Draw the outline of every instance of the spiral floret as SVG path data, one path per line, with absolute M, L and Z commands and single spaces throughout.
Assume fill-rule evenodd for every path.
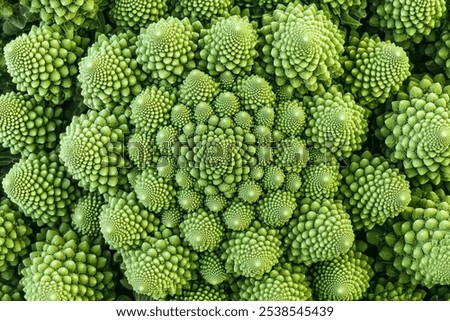
M 337 157 L 348 157 L 355 151 L 360 149 L 367 138 L 368 126 L 368 122 L 366 116 L 366 112 L 363 108 L 356 104 L 350 93 L 342 94 L 337 86 L 333 86 L 326 93 L 305 98 L 309 120 L 305 132 L 307 144 L 315 148 L 323 154 L 331 153 Z
M 331 260 L 347 252 L 351 247 L 354 241 L 355 237 L 350 220 L 350 216 L 346 213 L 345 209 L 340 201 L 329 200 L 315 201 L 305 197 L 300 204 L 298 209 L 289 224 L 289 232 L 284 241 L 290 255 L 294 261 L 303 263 L 307 265 L 317 262 Z
M 370 36 L 366 33 L 360 37 L 356 34 L 350 35 L 349 44 L 346 48 L 346 55 L 343 59 L 343 64 L 345 71 L 344 79 L 345 89 L 351 92 L 357 98 L 359 105 L 372 109 L 383 103 L 393 94 L 398 92 L 404 80 L 406 80 L 410 74 L 410 65 L 408 56 L 402 48 L 389 41 L 382 41 L 378 35 Z
M 258 54 L 255 49 L 257 41 L 257 37 L 256 30 L 246 17 L 242 17 L 234 15 L 227 18 L 219 19 L 212 24 L 211 28 L 207 29 L 205 34 L 201 39 L 199 44 L 201 49 L 200 54 L 201 59 L 199 63 L 199 67 L 207 69 L 210 75 L 214 76 L 219 75 L 228 70 L 233 74 L 242 76 L 251 71 L 254 61 Z
M 153 138 L 148 134 L 142 131 L 138 131 L 131 135 L 128 141 L 127 146 L 127 150 L 130 161 L 135 165 L 138 169 L 143 170 L 152 166 L 158 155 L 158 151 Z
M 62 222 L 67 222 L 70 220 L 69 213 L 74 203 L 80 195 L 80 191 L 73 185 L 64 167 L 59 161 L 57 154 L 53 152 L 49 154 L 41 152 L 38 154 L 31 154 L 27 157 L 22 159 L 11 168 L 2 181 L 4 191 L 8 198 L 17 205 L 23 211 L 24 215 L 30 217 L 40 226 L 47 225 L 51 227 L 56 226 Z
M 258 183 L 253 180 L 250 179 L 246 181 L 239 185 L 238 190 L 238 196 L 243 202 L 247 203 L 252 204 L 258 201 L 263 192 L 262 187 Z
M 18 93 L 10 92 L 0 96 L 0 141 L 4 147 L 10 148 L 12 153 L 16 153 L 20 152 L 24 153 L 37 152 L 41 149 L 46 148 L 54 148 L 56 144 L 57 138 L 55 131 L 62 122 L 60 118 L 63 109 L 59 107 L 48 106 L 42 102 L 38 103 L 33 97 Z
M 148 77 L 141 70 L 136 60 L 136 45 L 137 37 L 130 31 L 113 35 L 109 39 L 105 34 L 100 35 L 95 43 L 89 48 L 86 56 L 81 59 L 79 66 L 80 71 L 78 77 L 80 83 L 85 104 L 92 109 L 99 111 L 106 108 L 111 110 L 118 106 L 127 106 L 142 89 L 141 83 Z
M 447 8 L 445 0 L 377 0 L 373 2 L 374 13 L 369 21 L 369 24 L 379 28 L 386 33 L 387 38 L 401 44 L 405 47 L 409 47 L 420 42 L 425 38 L 433 37 L 435 29 L 439 28 L 447 16 Z
M 164 299 L 169 295 L 180 295 L 183 289 L 188 287 L 190 281 L 196 277 L 197 262 L 198 258 L 196 254 L 183 244 L 179 236 L 168 233 L 164 236 L 157 233 L 157 237 L 149 237 L 136 249 L 127 250 L 123 252 L 125 273 L 128 282 L 136 293 L 145 295 L 155 299 Z
M 178 164 L 184 167 L 194 179 L 199 187 L 208 195 L 207 189 L 215 190 L 217 189 L 219 193 L 229 198 L 236 192 L 237 184 L 241 181 L 245 179 L 250 171 L 251 166 L 255 164 L 255 149 L 253 145 L 255 140 L 254 135 L 234 125 L 231 119 L 227 118 L 220 120 L 215 117 L 210 117 L 209 125 L 203 124 L 190 124 L 184 127 L 183 132 L 178 138 L 179 142 L 181 146 L 178 158 Z
M 450 271 L 448 267 L 450 263 L 450 209 L 450 199 L 442 189 L 435 192 L 427 192 L 420 190 L 413 190 L 413 196 L 410 204 L 392 226 L 392 231 L 385 236 L 386 243 L 380 252 L 390 253 L 382 259 L 393 260 L 393 265 L 400 273 L 399 278 L 410 282 L 414 285 L 421 285 L 430 288 L 436 285 L 450 285 Z
M 58 229 L 49 229 L 39 235 L 33 252 L 24 261 L 24 267 L 21 272 L 23 276 L 20 282 L 24 289 L 26 301 L 65 301 L 84 300 L 95 301 L 110 300 L 114 298 L 115 276 L 111 264 L 112 256 L 100 237 L 94 239 L 87 236 L 80 237 L 75 231 L 71 230 L 69 225 L 64 224 Z
M 333 198 L 337 193 L 341 184 L 342 175 L 340 173 L 339 164 L 336 159 L 336 158 L 332 157 L 326 162 L 320 162 L 305 167 L 301 173 L 302 183 L 300 190 L 301 194 L 305 197 L 317 200 Z
M 217 17 L 225 16 L 229 11 L 233 3 L 233 0 L 181 0 L 176 2 L 175 10 L 174 13 L 183 17 L 188 17 L 206 22 L 211 20 L 212 18 Z
M 53 22 L 68 28 L 88 28 L 93 27 L 98 20 L 98 15 L 103 8 L 104 4 L 103 0 L 84 0 L 72 1 L 58 0 L 54 1 L 36 0 L 26 0 L 21 2 L 21 4 L 26 4 L 32 13 L 39 13 L 41 20 L 47 23 L 51 23 Z
M 192 24 L 186 19 L 181 20 L 175 17 L 161 18 L 156 22 L 149 24 L 146 28 L 141 31 L 136 44 L 137 62 L 142 65 L 142 69 L 154 80 L 172 85 L 178 83 L 186 77 L 187 73 L 195 68 L 194 54 L 197 48 L 198 33 L 194 31 Z
M 123 192 L 115 196 L 109 198 L 108 203 L 102 207 L 99 217 L 99 222 L 102 235 L 111 248 L 119 249 L 139 245 L 149 234 L 155 230 L 160 220 L 155 218 L 154 214 L 149 212 L 142 206 L 134 192 L 128 193 Z
M 374 273 L 370 264 L 371 262 L 370 258 L 355 247 L 355 246 L 345 254 L 331 260 L 320 262 L 316 264 L 312 267 L 312 279 L 311 283 L 314 297 L 318 300 L 339 301 L 353 301 L 362 299 L 369 287 L 369 282 Z
M 200 252 L 216 250 L 221 244 L 224 234 L 224 228 L 218 213 L 212 213 L 201 209 L 195 212 L 188 212 L 183 218 L 183 220 L 180 224 L 181 237 L 196 251 Z
M 4 56 L 8 72 L 19 91 L 26 92 L 38 101 L 46 100 L 55 104 L 59 104 L 67 100 L 73 96 L 74 92 L 74 78 L 78 71 L 77 64 L 79 59 L 84 51 L 81 46 L 84 41 L 79 36 L 75 36 L 65 32 L 58 26 L 43 25 L 39 27 L 33 26 L 28 34 L 23 34 L 7 44 L 4 48 Z
M 162 177 L 159 177 L 155 170 L 150 168 L 143 171 L 138 175 L 133 187 L 139 201 L 149 210 L 158 213 L 168 209 L 175 204 L 175 190 L 171 181 Z
M 112 4 L 111 15 L 117 25 L 121 27 L 128 27 L 137 31 L 141 28 L 144 28 L 153 22 L 157 22 L 166 15 L 168 10 L 166 0 L 154 0 L 150 1 L 142 0 L 114 0 Z
M 276 116 L 275 129 L 280 131 L 284 134 L 290 137 L 299 136 L 302 134 L 305 127 L 306 122 L 306 118 L 305 109 L 302 104 L 302 103 L 297 100 L 290 100 L 288 101 L 280 102 L 276 109 Z
M 30 245 L 31 241 L 29 237 L 32 232 L 31 228 L 28 226 L 22 218 L 22 213 L 14 207 L 12 203 L 7 198 L 2 198 L 0 202 L 0 273 L 2 273 L 9 269 L 18 265 L 21 258 L 27 254 L 27 247 Z
M 61 148 L 59 154 L 61 161 L 65 166 L 74 179 L 79 181 L 79 185 L 85 189 L 92 192 L 97 191 L 102 194 L 107 193 L 114 195 L 118 191 L 120 187 L 127 184 L 127 175 L 130 163 L 125 154 L 125 135 L 129 133 L 128 120 L 123 109 L 119 107 L 111 111 L 104 109 L 99 112 L 91 110 L 84 114 L 73 117 L 72 121 L 65 131 L 61 136 L 60 144 Z
M 225 262 L 225 267 L 227 272 L 246 277 L 253 277 L 259 279 L 266 273 L 270 272 L 279 259 L 282 253 L 281 246 L 281 237 L 278 230 L 263 226 L 260 222 L 255 220 L 245 231 L 234 231 L 229 233 L 227 239 L 223 242 L 221 259 Z
M 240 100 L 242 109 L 249 111 L 254 111 L 260 108 L 265 107 L 273 107 L 275 102 L 275 93 L 273 92 L 271 84 L 265 79 L 257 75 L 252 75 L 250 76 L 246 76 L 237 79 L 236 85 L 233 87 L 233 91 Z
M 131 103 L 131 114 L 130 118 L 131 122 L 135 127 L 138 134 L 150 136 L 150 135 L 155 133 L 162 127 L 169 124 L 170 112 L 176 100 L 176 96 L 163 88 L 159 88 L 155 86 L 151 86 L 142 91 Z
M 255 213 L 253 207 L 250 205 L 242 202 L 236 201 L 229 206 L 222 214 L 222 218 L 226 227 L 229 229 L 236 231 L 242 231 L 246 229 L 251 223 L 255 217 Z
M 196 114 L 198 113 L 196 108 L 200 103 L 204 103 L 209 104 L 219 92 L 219 86 L 217 82 L 210 76 L 202 71 L 194 68 L 188 75 L 180 86 L 179 95 L 179 102 L 191 108 L 195 108 Z
M 71 215 L 71 221 L 75 231 L 82 235 L 87 235 L 92 237 L 96 237 L 100 232 L 100 217 L 101 209 L 104 204 L 103 198 L 97 193 L 88 193 L 88 194 L 79 199 L 75 205 L 73 212 Z
M 240 300 L 251 301 L 307 301 L 312 299 L 312 293 L 303 267 L 286 263 L 279 263 L 270 272 L 266 274 L 260 279 L 250 278 L 246 278 L 238 281 L 239 293 Z
M 262 54 L 265 70 L 270 75 L 274 75 L 277 86 L 290 85 L 303 93 L 307 91 L 316 91 L 321 86 L 330 87 L 333 78 L 339 77 L 343 72 L 339 59 L 344 50 L 344 39 L 337 27 L 322 10 L 318 10 L 315 4 L 305 5 L 294 2 L 284 6 L 279 6 L 270 17 L 263 19 L 263 25 L 260 31 L 264 37 L 265 43 L 262 49 Z
M 434 79 L 427 75 L 420 79 L 412 77 L 405 87 L 405 91 L 399 93 L 391 105 L 392 110 L 382 115 L 377 118 L 378 129 L 376 135 L 385 141 L 386 146 L 385 153 L 390 162 L 402 164 L 406 175 L 415 185 L 424 184 L 428 182 L 436 184 L 450 180 L 450 114 L 448 108 L 450 101 L 450 86 L 443 86 L 439 75 Z
M 229 275 L 226 273 L 224 263 L 220 258 L 216 252 L 204 252 L 200 258 L 199 263 L 199 272 L 200 274 L 206 282 L 212 285 L 216 285 L 220 284 L 229 279 Z
M 264 223 L 271 227 L 279 228 L 286 224 L 291 217 L 297 207 L 296 199 L 294 195 L 290 192 L 281 190 L 277 190 L 277 191 L 270 193 L 265 194 L 258 203 L 256 208 L 256 212 L 260 220 Z
M 373 155 L 368 151 L 365 151 L 361 156 L 353 155 L 349 166 L 342 171 L 343 181 L 340 191 L 343 202 L 351 216 L 355 229 L 370 229 L 377 225 L 382 225 L 389 218 L 393 218 L 402 212 L 407 206 L 411 199 L 411 193 L 409 187 L 409 183 L 404 175 L 400 173 L 398 169 L 392 167 L 383 156 L 377 157 Z

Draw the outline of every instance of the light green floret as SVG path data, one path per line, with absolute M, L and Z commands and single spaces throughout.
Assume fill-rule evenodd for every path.
M 135 126 L 137 133 L 144 135 L 150 135 L 157 132 L 161 126 L 169 125 L 170 112 L 176 100 L 176 96 L 163 88 L 159 88 L 155 86 L 151 86 L 142 91 L 131 103 L 131 118 L 130 116 L 131 123 Z
M 175 181 L 178 186 L 183 189 L 188 189 L 194 187 L 195 183 L 194 179 L 193 178 L 190 174 L 188 169 L 186 168 L 179 168 L 176 173 L 175 176 Z
M 142 65 L 143 70 L 153 79 L 159 82 L 163 81 L 169 84 L 175 84 L 181 81 L 189 71 L 195 68 L 194 53 L 197 48 L 198 33 L 194 31 L 193 27 L 188 19 L 180 20 L 174 17 L 169 17 L 166 19 L 160 19 L 156 22 L 149 24 L 147 28 L 142 30 L 138 37 L 137 46 L 137 62 Z
M 79 66 L 80 72 L 78 76 L 78 80 L 81 85 L 84 102 L 90 109 L 101 110 L 104 108 L 112 109 L 119 105 L 122 106 L 127 106 L 142 89 L 141 85 L 148 76 L 141 71 L 136 59 L 136 44 L 137 38 L 131 31 L 126 32 L 113 35 L 109 38 L 103 34 L 99 36 L 97 40 L 88 50 L 88 54 L 81 59 Z
M 210 75 L 214 76 L 219 75 L 225 71 L 229 71 L 233 74 L 242 76 L 251 71 L 254 61 L 258 54 L 255 49 L 257 41 L 257 35 L 256 30 L 246 17 L 242 17 L 236 15 L 224 18 L 213 21 L 212 25 L 209 29 L 205 29 L 199 43 L 201 49 L 199 67 L 207 69 Z
M 311 97 L 305 97 L 304 102 L 308 115 L 309 120 L 305 132 L 307 144 L 324 154 L 330 153 L 338 158 L 343 157 L 348 157 L 355 151 L 360 149 L 367 138 L 366 134 L 368 130 L 367 111 L 355 103 L 352 95 L 348 93 L 343 94 L 337 86 L 332 86 L 328 91 L 322 94 Z
M 218 79 L 220 83 L 221 89 L 226 90 L 231 90 L 234 85 L 236 80 L 236 76 L 231 72 L 228 70 L 227 70 L 220 74 L 220 75 L 218 78 Z
M 150 23 L 155 22 L 167 15 L 168 8 L 167 7 L 166 0 L 154 0 L 150 1 L 144 0 L 114 0 L 111 6 L 111 15 L 117 26 L 131 28 L 137 31 L 141 28 L 147 27 Z
M 328 11 L 337 17 L 340 22 L 344 25 L 349 25 L 352 29 L 356 29 L 362 25 L 360 21 L 367 16 L 366 10 L 367 4 L 367 0 L 318 0 L 321 4 L 324 11 Z
M 442 189 L 435 192 L 426 192 L 422 190 L 413 190 L 413 195 L 411 203 L 392 226 L 392 231 L 385 236 L 385 246 L 380 250 L 383 260 L 389 260 L 400 273 L 399 279 L 405 282 L 410 282 L 414 285 L 419 284 L 430 288 L 436 285 L 450 285 L 450 198 Z
M 216 250 L 220 245 L 223 239 L 224 233 L 224 228 L 218 213 L 211 213 L 201 209 L 194 212 L 189 212 L 183 216 L 183 220 L 180 224 L 181 237 L 196 251 L 200 252 Z
M 207 195 L 204 200 L 204 205 L 212 212 L 219 212 L 223 210 L 226 206 L 227 204 L 227 200 L 224 196 L 220 195 Z
M 345 55 L 342 60 L 345 73 L 343 77 L 345 89 L 351 92 L 357 98 L 359 105 L 372 109 L 383 103 L 394 93 L 398 92 L 404 80 L 406 80 L 410 74 L 410 65 L 408 56 L 404 50 L 389 41 L 382 41 L 378 35 L 369 36 L 366 32 L 360 37 L 355 32 L 349 36 L 349 44 L 346 48 Z
M 208 284 L 200 283 L 192 283 L 190 290 L 184 290 L 181 296 L 175 296 L 174 300 L 177 301 L 229 301 L 228 295 L 225 288 L 222 287 L 212 286 Z
M 284 184 L 282 188 L 291 193 L 292 193 L 296 194 L 300 189 L 302 185 L 302 179 L 300 175 L 296 173 L 288 173 L 286 176 Z
M 169 230 L 166 230 L 162 233 L 156 233 L 156 237 L 149 237 L 136 249 L 127 250 L 122 252 L 123 258 L 124 272 L 128 282 L 136 293 L 148 296 L 156 300 L 160 299 L 164 299 L 169 295 L 180 295 L 183 289 L 188 287 L 190 281 L 196 277 L 197 264 L 198 256 L 183 244 L 179 236 L 171 234 Z
M 256 75 L 249 76 L 245 76 L 237 79 L 233 91 L 240 100 L 243 109 L 249 111 L 254 111 L 260 108 L 265 107 L 273 107 L 275 102 L 275 95 L 272 89 L 271 85 L 268 81 L 261 77 Z
M 159 176 L 166 179 L 173 179 L 175 176 L 177 168 L 175 161 L 172 156 L 166 156 L 168 155 L 164 156 L 161 156 L 158 160 L 156 165 L 157 171 Z
M 286 246 L 289 254 L 295 262 L 303 263 L 307 265 L 317 262 L 330 260 L 339 256 L 347 252 L 353 244 L 355 237 L 351 224 L 350 217 L 346 212 L 344 207 L 340 201 L 330 200 L 315 201 L 311 199 L 304 198 L 289 225 L 289 232 L 284 240 Z
M 257 221 L 253 221 L 249 228 L 244 231 L 237 231 L 229 232 L 226 239 L 223 243 L 221 259 L 225 262 L 225 266 L 227 273 L 260 279 L 265 274 L 272 270 L 273 266 L 277 263 L 279 258 L 282 254 L 281 245 L 281 238 L 279 230 L 266 227 Z
M 169 125 L 169 126 L 160 127 L 160 128 L 157 133 L 156 136 L 155 142 L 161 155 L 171 155 L 172 153 L 172 149 L 177 141 L 177 138 L 179 134 L 178 130 L 174 127 Z
M 205 22 L 210 20 L 214 17 L 218 17 L 227 15 L 230 10 L 234 0 L 179 0 L 181 1 L 170 0 L 176 4 L 174 14 L 177 15 L 181 15 L 182 17 L 186 17 L 195 18 Z
M 14 207 L 12 203 L 6 198 L 1 198 L 0 203 L 0 273 L 3 273 L 9 269 L 18 265 L 21 258 L 27 254 L 27 248 L 31 243 L 29 236 L 32 232 L 31 228 L 28 226 L 22 218 L 22 213 Z
M 199 265 L 199 272 L 200 274 L 206 282 L 212 285 L 216 285 L 220 284 L 229 279 L 229 275 L 226 273 L 224 263 L 217 254 L 216 252 L 205 252 L 201 254 Z
M 95 25 L 98 20 L 98 15 L 105 4 L 103 0 L 79 0 L 75 1 L 59 0 L 55 0 L 51 1 L 47 0 L 22 0 L 20 3 L 27 6 L 30 10 L 30 12 L 39 13 L 41 20 L 47 23 L 55 22 L 58 25 L 62 25 L 68 28 L 89 28 Z
M 194 107 L 194 118 L 197 123 L 206 123 L 208 120 L 213 114 L 213 110 L 209 103 L 201 102 Z
M 100 232 L 100 217 L 101 209 L 104 204 L 104 200 L 99 194 L 95 193 L 88 193 L 88 194 L 79 199 L 75 205 L 73 212 L 71 216 L 72 225 L 77 232 L 81 235 L 87 235 L 92 237 L 96 237 Z
M 191 71 L 180 86 L 179 95 L 179 102 L 191 108 L 195 108 L 196 113 L 197 115 L 197 110 L 196 106 L 202 103 L 210 104 L 219 91 L 219 86 L 212 77 L 205 73 L 197 69 Z
M 139 245 L 149 234 L 155 230 L 155 226 L 159 224 L 159 220 L 155 218 L 154 214 L 149 212 L 142 206 L 134 192 L 129 193 L 121 192 L 117 196 L 109 197 L 108 203 L 102 207 L 99 217 L 99 222 L 102 235 L 111 248 L 118 249 Z
M 40 149 L 45 148 L 55 148 L 57 137 L 55 131 L 62 122 L 59 118 L 62 113 L 62 108 L 51 106 L 45 106 L 45 104 L 39 103 L 31 96 L 18 93 L 10 92 L 0 96 L 0 141 L 4 147 L 10 148 L 11 152 L 15 154 L 19 152 L 25 153 L 36 152 Z
M 261 279 L 249 278 L 242 279 L 237 282 L 240 300 L 251 301 L 308 301 L 312 299 L 312 294 L 305 273 L 305 268 L 300 266 L 294 265 L 287 263 L 279 263 L 270 272 L 264 275 Z
M 261 185 L 256 182 L 250 179 L 249 179 L 239 185 L 238 190 L 238 197 L 243 201 L 246 203 L 252 204 L 258 201 L 263 191 Z
M 302 134 L 305 127 L 306 121 L 306 117 L 305 110 L 301 102 L 297 100 L 290 100 L 288 101 L 280 102 L 276 108 L 276 118 L 275 129 L 280 131 L 284 134 L 290 137 L 299 136 Z
M 38 240 L 34 245 L 33 251 L 28 258 L 24 260 L 24 267 L 21 272 L 23 276 L 20 282 L 24 289 L 26 301 L 87 301 L 101 301 L 114 299 L 115 275 L 111 266 L 112 256 L 100 237 L 94 239 L 87 236 L 80 237 L 75 231 L 71 230 L 69 225 L 64 224 L 58 229 L 51 229 L 44 231 L 38 236 Z
M 128 141 L 127 148 L 127 152 L 129 157 L 131 161 L 135 166 L 141 170 L 151 167 L 156 159 L 158 155 L 157 147 L 154 143 L 154 139 L 149 134 L 145 134 L 141 132 L 136 132 L 131 135 Z
M 149 210 L 158 213 L 168 209 L 175 204 L 175 196 L 176 192 L 170 180 L 158 176 L 154 169 L 149 168 L 143 171 L 139 174 L 133 187 L 140 202 Z
M 174 228 L 178 227 L 182 220 L 182 218 L 183 214 L 181 209 L 177 207 L 172 207 L 167 210 L 163 211 L 161 215 L 161 223 L 165 225 L 166 227 L 170 228 Z
M 229 229 L 236 231 L 241 231 L 246 229 L 251 223 L 255 217 L 254 208 L 250 205 L 246 204 L 242 202 L 237 201 L 233 203 L 223 212 L 222 216 L 225 226 Z
M 229 92 L 223 92 L 218 95 L 215 99 L 213 103 L 214 109 L 215 114 L 220 117 L 231 117 L 237 114 L 240 109 L 240 105 L 239 100 L 233 93 Z
M 299 138 L 289 138 L 281 140 L 277 143 L 274 150 L 275 158 L 276 163 L 278 167 L 283 169 L 287 173 L 292 172 L 296 173 L 300 173 L 302 169 L 306 166 L 309 158 L 309 154 L 308 149 L 304 140 Z
M 75 180 L 79 181 L 79 185 L 85 189 L 92 192 L 97 191 L 102 194 L 107 193 L 113 195 L 118 191 L 120 187 L 127 185 L 127 175 L 130 166 L 130 162 L 126 156 L 126 145 L 124 145 L 125 137 L 129 132 L 127 113 L 123 108 L 119 107 L 111 111 L 104 109 L 99 112 L 91 110 L 84 114 L 73 117 L 70 125 L 66 128 L 66 132 L 61 135 L 60 144 L 61 148 L 59 154 L 61 161 Z
M 259 202 L 256 208 L 256 212 L 260 220 L 264 223 L 271 227 L 279 228 L 288 222 L 297 206 L 295 195 L 291 193 L 286 191 L 278 190 L 277 191 L 268 193 L 263 196 Z
M 284 171 L 279 167 L 275 166 L 269 166 L 265 168 L 265 171 L 262 183 L 263 187 L 267 190 L 277 190 L 283 185 L 285 177 Z
M 241 111 L 234 115 L 234 120 L 237 126 L 238 126 L 244 129 L 245 130 L 249 130 L 252 128 L 253 124 L 253 116 L 247 112 L 245 111 Z
M 340 64 L 339 59 L 344 50 L 344 39 L 337 27 L 322 10 L 318 10 L 315 5 L 303 5 L 295 1 L 286 6 L 280 5 L 272 14 L 265 15 L 260 33 L 265 38 L 261 56 L 267 73 L 275 76 L 275 81 L 278 86 L 289 84 L 302 93 L 319 90 L 320 86 L 330 87 L 333 78 L 339 77 L 343 71 Z
M 411 193 L 409 187 L 409 183 L 404 175 L 400 174 L 399 170 L 388 163 L 384 157 L 376 157 L 366 150 L 361 156 L 356 155 L 352 155 L 349 166 L 343 169 L 342 174 L 344 178 L 343 183 L 340 189 L 340 197 L 350 214 L 355 229 L 370 229 L 377 225 L 382 225 L 389 218 L 393 218 L 402 212 L 407 206 L 411 199 Z
M 47 225 L 51 227 L 57 226 L 62 222 L 69 222 L 69 210 L 80 195 L 80 191 L 73 185 L 63 165 L 59 162 L 57 154 L 55 152 L 48 154 L 42 151 L 38 154 L 31 154 L 27 157 L 22 159 L 13 166 L 3 179 L 2 183 L 4 191 L 8 198 L 22 210 L 25 216 L 31 217 L 35 223 L 39 226 Z
M 273 126 L 275 118 L 275 113 L 274 108 L 270 107 L 260 107 L 255 114 L 255 121 L 257 125 L 264 126 L 270 128 Z
M 405 47 L 409 47 L 413 45 L 421 42 L 424 38 L 433 40 L 434 30 L 440 27 L 447 15 L 446 0 L 375 0 L 373 4 L 374 13 L 369 21 L 369 24 L 378 28 L 386 33 L 386 37 Z
M 188 107 L 179 103 L 172 108 L 171 113 L 170 123 L 174 126 L 180 129 L 182 128 L 187 124 L 194 120 L 192 110 Z
M 354 301 L 362 299 L 369 287 L 369 282 L 374 273 L 370 265 L 372 260 L 366 255 L 354 247 L 345 254 L 331 260 L 320 262 L 316 264 L 312 267 L 312 279 L 311 283 L 314 299 L 318 300 L 333 301 Z
M 325 162 L 320 161 L 307 166 L 304 168 L 301 174 L 302 179 L 302 183 L 300 191 L 302 196 L 316 200 L 327 199 L 333 198 L 337 193 L 341 184 L 342 175 L 340 173 L 339 163 L 337 161 L 335 157 L 330 157 L 330 159 Z
M 220 119 L 214 115 L 209 119 L 208 124 L 188 124 L 183 128 L 183 132 L 179 137 L 180 148 L 178 155 L 174 155 L 178 160 L 178 165 L 186 169 L 196 182 L 199 187 L 204 190 L 208 196 L 207 189 L 215 190 L 215 194 L 219 193 L 228 198 L 232 197 L 235 194 L 238 183 L 247 178 L 251 168 L 256 162 L 254 155 L 256 151 L 254 145 L 255 139 L 254 135 L 240 127 L 235 126 L 233 122 L 229 117 Z
M 416 286 L 409 284 L 403 284 L 399 281 L 392 282 L 387 280 L 383 278 L 379 278 L 374 284 L 367 294 L 367 299 L 371 301 L 423 301 L 426 295 L 426 291 L 421 289 L 417 289 Z
M 412 77 L 403 91 L 399 93 L 391 105 L 392 110 L 378 117 L 377 121 L 378 129 L 376 133 L 377 137 L 383 139 L 386 145 L 385 154 L 392 163 L 402 163 L 406 175 L 415 185 L 424 184 L 428 182 L 435 184 L 450 181 L 450 114 L 449 110 L 450 102 L 450 86 L 443 86 L 443 75 L 438 75 L 433 79 L 427 75 L 419 79 Z
M 197 191 L 192 189 L 182 189 L 177 192 L 177 198 L 179 206 L 186 211 L 190 212 L 195 211 L 200 208 L 203 203 L 203 195 Z
M 85 41 L 80 37 L 63 31 L 60 27 L 56 26 L 43 25 L 39 27 L 33 26 L 28 34 L 24 34 L 16 38 L 7 44 L 4 48 L 4 56 L 8 72 L 19 91 L 26 92 L 38 101 L 46 100 L 54 103 L 59 104 L 72 97 L 74 93 L 74 77 L 78 71 L 77 66 L 78 60 L 84 51 L 81 47 Z

